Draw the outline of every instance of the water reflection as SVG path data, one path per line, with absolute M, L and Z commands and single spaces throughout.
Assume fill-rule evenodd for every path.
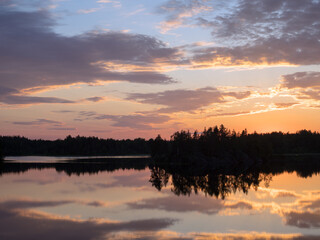
M 319 161 L 313 160 L 309 161 L 294 159 L 290 161 L 281 159 L 271 164 L 252 166 L 250 168 L 238 166 L 232 169 L 219 169 L 201 168 L 172 165 L 157 165 L 150 159 L 131 160 L 121 159 L 116 161 L 99 159 L 93 160 L 80 159 L 63 163 L 23 163 L 3 162 L 0 167 L 0 239 L 233 239 L 319 239 L 320 217 L 320 172 Z
M 228 175 L 217 172 L 212 172 L 203 176 L 199 175 L 194 176 L 187 173 L 179 173 L 171 172 L 159 167 L 151 167 L 151 174 L 150 181 L 154 187 L 160 191 L 163 187 L 167 186 L 169 178 L 171 178 L 171 190 L 174 194 L 178 195 L 190 195 L 193 191 L 196 195 L 200 191 L 210 196 L 214 196 L 217 198 L 225 199 L 225 197 L 233 193 L 240 191 L 247 194 L 250 188 L 257 189 L 262 181 L 264 182 L 265 186 L 268 186 L 272 178 L 272 174 L 262 173 L 256 170 L 255 171 L 232 175 Z
M 84 158 L 68 160 L 51 162 L 24 162 L 8 161 L 0 162 L 0 175 L 4 174 L 13 173 L 21 173 L 26 172 L 33 169 L 40 170 L 49 169 L 53 168 L 58 172 L 63 172 L 70 176 L 72 175 L 95 174 L 102 172 L 112 172 L 116 170 L 123 169 L 127 169 L 142 170 L 146 168 L 150 163 L 150 159 L 145 157 L 139 158 L 127 158 L 123 157 L 121 158 Z

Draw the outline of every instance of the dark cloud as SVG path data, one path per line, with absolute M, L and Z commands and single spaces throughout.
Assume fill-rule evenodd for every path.
M 27 104 L 48 103 L 74 103 L 74 101 L 53 97 L 43 97 L 25 96 L 19 91 L 15 89 L 1 86 L 2 83 L 0 81 L 0 102 L 7 104 Z
M 281 87 L 288 88 L 288 89 L 299 88 L 307 88 L 320 87 L 320 72 L 297 72 L 297 73 L 285 75 L 282 76 Z
M 34 126 L 41 125 L 45 125 L 49 124 L 50 125 L 54 125 L 58 126 L 62 125 L 62 122 L 52 120 L 44 119 L 38 119 L 34 121 L 20 121 L 12 122 L 13 124 L 20 125 L 36 125 Z
M 171 118 L 169 116 L 151 113 L 146 113 L 148 114 L 143 114 L 121 115 L 106 115 L 104 114 L 94 117 L 95 120 L 103 120 L 105 119 L 110 120 L 114 122 L 112 125 L 116 127 L 126 127 L 136 129 L 146 130 L 153 129 L 152 124 L 160 124 L 168 122 Z
M 77 114 L 79 114 L 79 116 L 84 117 L 88 117 L 97 116 L 98 114 L 96 112 L 92 111 L 81 111 Z
M 319 101 L 320 99 L 320 72 L 298 72 L 293 74 L 283 75 L 282 78 L 280 86 L 282 88 L 294 90 L 294 93 L 298 99 L 309 99 Z
M 58 127 L 54 127 L 52 128 L 47 128 L 48 130 L 63 131 L 73 131 L 78 129 L 75 128 L 70 128 Z
M 303 207 L 313 209 L 320 208 L 320 200 L 319 198 L 317 199 L 310 200 L 308 201 L 309 200 L 300 201 L 301 204 L 307 204 Z
M 170 90 L 162 92 L 154 93 L 132 93 L 128 95 L 127 100 L 134 100 L 141 103 L 163 105 L 167 108 L 162 108 L 159 112 L 167 112 L 192 111 L 199 109 L 199 108 L 207 106 L 213 103 L 219 103 L 223 102 L 223 96 L 220 91 L 215 88 L 209 87 L 193 90 L 185 90 L 181 89 L 175 90 Z
M 278 108 L 287 108 L 295 105 L 299 103 L 294 102 L 290 103 L 291 102 L 287 103 L 275 103 L 275 106 Z
M 31 104 L 50 103 L 75 103 L 74 101 L 53 97 L 42 97 L 28 96 L 10 95 L 8 96 L 0 97 L 0 101 L 3 103 L 8 104 L 20 105 L 25 104 Z
M 192 60 L 196 67 L 202 68 L 216 66 L 231 66 L 252 65 L 267 64 L 271 65 L 276 64 L 292 64 L 303 65 L 320 64 L 320 43 L 316 38 L 303 35 L 301 35 L 294 38 L 283 39 L 273 38 L 258 40 L 250 44 L 232 47 L 213 47 L 198 49 L 193 51 L 194 55 Z
M 304 34 L 314 36 L 319 36 L 320 30 L 320 20 L 317 13 L 320 11 L 320 5 L 319 1 L 307 0 L 303 1 L 295 0 L 239 0 L 230 11 L 215 18 L 212 23 L 214 24 L 213 35 L 220 38 L 233 38 L 239 41 L 242 39 L 249 40 L 273 37 L 280 38 L 293 38 L 298 35 Z
M 252 204 L 242 201 L 237 202 L 228 204 L 223 201 L 219 199 L 206 197 L 206 198 L 200 197 L 196 195 L 192 195 L 187 197 L 187 199 L 181 200 L 181 196 L 177 197 L 178 196 L 171 196 L 159 198 L 147 199 L 143 199 L 142 201 L 136 202 L 127 203 L 128 207 L 134 209 L 158 209 L 168 211 L 181 212 L 185 212 L 194 211 L 206 214 L 216 214 L 220 211 L 227 208 L 236 209 L 251 209 L 253 208 Z
M 94 111 L 81 111 L 78 113 L 78 117 L 74 119 L 74 121 L 97 120 L 109 120 L 113 122 L 112 126 L 119 127 L 126 127 L 134 129 L 139 129 L 144 130 L 149 129 L 153 129 L 152 125 L 155 124 L 160 124 L 168 122 L 171 118 L 170 116 L 154 113 L 147 113 L 149 112 L 124 115 L 116 115 L 100 114 Z
M 212 104 L 226 102 L 223 97 L 229 96 L 233 97 L 237 99 L 243 99 L 248 97 L 252 94 L 250 91 L 242 92 L 222 92 L 215 88 L 211 87 L 202 88 L 193 90 L 188 90 L 180 89 L 154 93 L 132 93 L 128 95 L 127 100 L 133 100 L 142 103 L 149 104 L 153 104 L 167 106 L 164 108 L 160 108 L 159 112 L 167 113 L 184 111 L 188 112 L 193 111 Z
M 83 100 L 94 102 L 99 102 L 104 100 L 106 98 L 102 97 L 89 97 L 91 98 L 87 98 Z
M 296 97 L 300 99 L 309 99 L 319 101 L 320 99 L 320 88 L 314 88 L 316 89 L 300 90 L 296 95 Z
M 28 200 L 10 200 L 12 201 L 8 201 L 2 202 L 1 201 L 0 206 L 5 209 L 22 209 L 29 208 L 48 207 L 54 207 L 71 203 L 74 203 L 74 201 L 46 201 Z
M 252 204 L 247 202 L 241 201 L 238 202 L 229 204 L 225 204 L 226 209 L 227 208 L 236 209 L 242 208 L 240 209 L 253 209 L 253 208 Z
M 49 240 L 54 239 L 74 239 L 83 240 L 108 238 L 108 234 L 119 231 L 156 231 L 171 226 L 176 220 L 166 218 L 160 219 L 152 219 L 136 220 L 124 222 L 119 222 L 88 220 L 77 220 L 70 218 L 59 217 L 39 212 L 35 212 L 28 210 L 7 209 L 5 206 L 0 206 L 0 239 L 13 239 L 11 240 L 19 239 L 45 239 Z
M 59 179 L 40 179 L 36 178 L 38 179 L 22 178 L 17 179 L 13 180 L 13 182 L 18 183 L 29 183 L 41 185 L 44 185 L 56 183 L 60 181 Z
M 318 211 L 312 212 L 308 211 L 302 212 L 295 211 L 285 212 L 284 215 L 286 220 L 286 224 L 288 225 L 297 227 L 302 228 L 320 228 L 320 212 Z
M 320 43 L 318 40 L 320 36 L 320 20 L 319 16 L 320 8 L 320 2 L 311 0 L 302 1 L 296 0 L 240 0 L 227 11 L 223 11 L 212 19 L 198 18 L 198 25 L 211 28 L 216 43 L 220 43 L 218 47 L 203 48 L 202 50 L 195 50 L 193 60 L 197 67 L 226 66 L 260 64 L 281 64 L 286 63 L 302 65 L 320 64 Z
M 0 56 L 0 65 L 1 93 L 5 92 L 8 95 L 16 93 L 23 89 L 36 90 L 40 87 L 45 88 L 51 86 L 79 83 L 93 83 L 98 80 L 107 81 L 115 80 L 142 83 L 171 83 L 172 79 L 164 74 L 153 71 L 156 64 L 177 64 L 181 56 L 177 49 L 167 47 L 164 43 L 152 37 L 142 35 L 115 32 L 101 33 L 91 33 L 70 37 L 63 36 L 53 32 L 52 28 L 55 23 L 47 11 L 27 12 L 22 12 L 3 6 L 0 11 L 0 29 L 1 33 Z M 2 100 L 9 104 L 16 101 L 43 102 L 65 102 L 68 100 L 60 100 L 52 98 L 43 99 L 32 97 L 12 96 L 12 98 Z M 128 66 L 128 71 L 120 72 L 113 68 L 117 64 Z M 137 66 L 144 67 L 145 71 L 134 71 Z
M 223 94 L 224 96 L 228 96 L 233 97 L 237 99 L 241 99 L 248 98 L 251 94 L 251 92 L 249 91 L 246 91 L 242 92 L 224 92 Z

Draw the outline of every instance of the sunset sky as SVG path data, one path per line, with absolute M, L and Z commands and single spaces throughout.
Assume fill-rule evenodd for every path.
M 243 0 L 217 1 L 201 0 L 48 0 L 0 0 L 0 135 L 18 135 L 34 138 L 52 139 L 63 138 L 67 135 L 96 136 L 104 138 L 153 138 L 159 133 L 167 139 L 175 131 L 182 129 L 201 130 L 205 127 L 223 124 L 230 129 L 263 132 L 277 131 L 294 132 L 301 129 L 320 130 L 320 0 Z

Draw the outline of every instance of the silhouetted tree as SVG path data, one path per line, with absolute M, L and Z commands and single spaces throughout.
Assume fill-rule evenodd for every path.
M 159 153 L 159 151 L 155 152 L 151 151 L 153 156 L 164 156 L 165 161 L 172 161 L 178 163 L 186 162 L 194 164 L 197 162 L 203 163 L 208 162 L 217 162 L 217 159 L 224 160 L 225 162 L 259 163 L 269 158 L 274 154 L 303 153 L 320 153 L 320 134 L 317 132 L 313 132 L 306 130 L 302 130 L 294 134 L 278 132 L 259 134 L 255 132 L 249 135 L 246 129 L 240 133 L 232 132 L 223 125 L 205 128 L 200 135 L 196 130 L 193 135 L 188 131 L 182 130 L 174 133 L 171 137 L 170 141 L 166 141 L 166 150 Z M 164 141 L 158 141 L 154 144 L 165 145 Z M 153 146 L 153 149 L 160 149 L 161 147 Z
M 42 155 L 65 156 L 92 156 L 115 155 L 134 155 L 149 154 L 151 153 L 150 146 L 150 142 L 145 140 L 146 139 L 139 138 L 132 140 L 127 139 L 125 140 L 103 139 L 95 137 L 83 137 L 79 136 L 73 137 L 69 136 L 62 140 L 60 139 L 54 141 L 42 140 L 31 140 L 24 137 L 16 136 L 12 137 L 6 136 L 0 136 L 0 140 L 2 144 L 3 155 L 13 155 L 17 156 L 26 155 Z
M 4 157 L 2 150 L 2 145 L 0 140 L 0 161 L 3 161 Z

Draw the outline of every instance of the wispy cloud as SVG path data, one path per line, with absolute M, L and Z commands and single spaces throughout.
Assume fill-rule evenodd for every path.
M 166 20 L 160 23 L 159 27 L 162 33 L 165 33 L 170 30 L 186 25 L 188 21 L 187 20 L 192 17 L 201 13 L 202 12 L 212 10 L 212 7 L 209 6 L 210 2 L 203 0 L 192 0 L 186 1 L 174 0 L 170 0 L 158 7 L 157 12 L 163 14 L 167 15 Z
M 113 7 L 117 8 L 121 8 L 122 6 L 121 1 L 113 0 L 98 0 L 97 3 L 99 3 L 104 4 L 109 3 L 113 5 Z
M 96 12 L 102 9 L 103 8 L 99 7 L 97 8 L 83 9 L 78 10 L 77 12 L 81 14 L 87 14 Z
M 47 124 L 51 125 L 53 124 L 54 125 L 59 126 L 63 124 L 62 122 L 52 120 L 44 119 L 36 119 L 38 120 L 30 121 L 19 121 L 13 122 L 13 124 L 20 125 L 49 125 Z
M 206 87 L 192 90 L 180 89 L 154 93 L 130 93 L 126 99 L 135 101 L 146 104 L 152 104 L 161 105 L 166 107 L 160 109 L 159 112 L 168 113 L 184 111 L 185 112 L 191 112 L 210 105 L 217 103 L 223 103 L 228 101 L 224 97 L 230 97 L 238 99 L 242 99 L 247 98 L 251 95 L 251 91 L 239 92 L 224 92 L 212 87 Z
M 74 121 L 100 120 L 109 120 L 112 122 L 112 126 L 124 128 L 138 129 L 142 130 L 146 130 L 155 129 L 154 125 L 158 125 L 169 122 L 172 118 L 163 114 L 145 112 L 143 113 L 137 113 L 125 115 L 111 115 L 98 113 L 94 111 L 80 111 Z

